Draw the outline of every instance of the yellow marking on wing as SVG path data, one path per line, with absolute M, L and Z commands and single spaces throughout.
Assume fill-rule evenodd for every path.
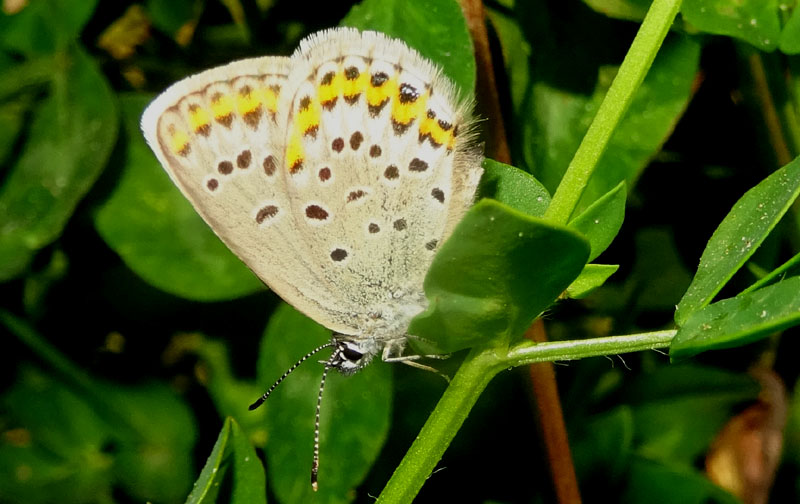
M 295 132 L 299 131 L 301 135 L 318 128 L 320 121 L 320 111 L 318 102 L 312 99 L 306 108 L 299 109 L 295 117 Z
M 371 83 L 367 88 L 367 99 L 368 105 L 376 107 L 381 105 L 386 100 L 392 97 L 397 91 L 398 87 L 396 78 L 393 77 L 383 82 L 380 86 L 373 86 Z
M 391 117 L 395 122 L 403 125 L 408 124 L 414 119 L 421 118 L 426 116 L 426 104 L 429 94 L 427 89 L 424 94 L 420 94 L 414 102 L 408 103 L 401 103 L 400 98 L 401 95 L 399 87 L 396 87 L 393 99 Z
M 419 131 L 420 138 L 421 137 L 428 135 L 435 144 L 440 145 L 449 144 L 452 138 L 452 127 L 447 130 L 443 129 L 439 123 L 439 120 L 435 118 L 431 118 L 426 116 L 420 124 Z
M 337 98 L 342 92 L 345 80 L 343 72 L 336 72 L 333 78 L 329 84 L 320 84 L 318 87 L 317 92 L 320 103 L 326 103 Z
M 298 132 L 296 128 L 290 138 L 288 143 L 286 157 L 286 163 L 287 170 L 291 173 L 298 171 L 300 166 L 304 160 L 304 151 L 302 143 L 302 132 Z
M 208 110 L 198 106 L 189 109 L 189 124 L 193 132 L 198 133 L 202 130 L 210 126 L 211 119 Z
M 448 142 L 447 145 L 448 150 L 454 150 L 456 142 L 456 138 L 454 132 L 453 134 L 453 130 L 451 130 L 447 133 L 450 133 L 450 137 Z
M 258 94 L 251 91 L 244 94 L 238 93 L 236 97 L 236 106 L 238 114 L 241 116 L 257 111 L 261 104 Z
M 365 91 L 369 83 L 370 77 L 369 72 L 365 71 L 360 73 L 356 79 L 352 80 L 344 79 L 343 94 L 345 98 L 351 98 L 356 96 Z
M 172 133 L 170 141 L 170 147 L 174 154 L 184 155 L 187 154 L 190 142 L 190 137 L 185 131 L 181 130 L 177 130 Z
M 274 90 L 269 87 L 265 87 L 257 90 L 255 92 L 259 100 L 270 113 L 276 113 L 277 111 L 278 94 Z
M 234 102 L 229 95 L 220 94 L 214 99 L 212 99 L 211 107 L 212 113 L 215 119 L 218 120 L 225 118 L 233 113 Z

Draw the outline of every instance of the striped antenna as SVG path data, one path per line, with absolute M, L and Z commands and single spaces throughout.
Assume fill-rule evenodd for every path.
M 330 365 L 326 363 L 321 380 L 318 395 L 315 419 L 314 432 L 314 450 L 311 474 L 311 481 L 312 489 L 316 492 L 318 488 L 319 450 L 320 428 L 320 418 L 321 406 L 326 378 Z
M 332 341 L 316 348 L 304 356 L 293 365 L 255 402 L 249 406 L 248 410 L 254 410 L 264 403 L 277 386 L 303 362 L 323 349 L 331 347 L 336 344 Z M 324 384 L 324 377 L 323 382 Z M 321 398 L 321 391 L 320 396 Z

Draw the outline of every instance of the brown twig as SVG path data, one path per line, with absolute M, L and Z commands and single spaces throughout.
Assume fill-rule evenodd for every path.
M 478 105 L 480 114 L 486 118 L 486 153 L 493 159 L 507 164 L 511 163 L 511 158 L 496 85 L 485 19 L 485 11 L 481 0 L 462 0 L 461 4 L 473 42 L 477 68 L 476 95 L 480 98 Z
M 543 439 L 545 445 L 555 493 L 559 504 L 579 504 L 581 500 L 570 449 L 553 367 L 550 362 L 530 365 L 530 375 Z M 461 0 L 461 5 L 465 14 L 474 45 L 477 65 L 477 77 L 476 90 L 479 97 L 480 112 L 485 115 L 487 122 L 486 150 L 487 156 L 504 163 L 510 163 L 510 153 L 495 80 L 486 24 L 485 12 L 481 0 Z M 526 337 L 537 342 L 547 341 L 544 325 L 540 319 L 533 323 L 526 333 Z

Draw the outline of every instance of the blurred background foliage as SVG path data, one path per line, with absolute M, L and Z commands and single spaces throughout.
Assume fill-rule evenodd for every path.
M 475 69 L 465 22 L 455 1 L 443 0 L 308 3 L 284 0 L 150 0 L 140 1 L 3 0 L 0 24 L 0 325 L 3 347 L 0 357 L 0 503 L 184 502 L 209 455 L 232 448 L 238 460 L 265 459 L 267 501 L 308 502 L 313 414 L 320 369 L 312 364 L 300 368 L 261 409 L 248 413 L 247 406 L 298 357 L 330 337 L 327 331 L 280 302 L 215 238 L 173 186 L 140 136 L 138 120 L 148 101 L 169 84 L 189 74 L 241 57 L 290 54 L 304 35 L 339 24 L 380 30 L 400 37 L 438 63 L 466 90 L 474 85 Z M 546 326 L 553 341 L 671 328 L 674 308 L 689 284 L 703 248 L 721 219 L 745 191 L 796 156 L 800 147 L 799 87 L 800 11 L 791 0 L 688 0 L 608 149 L 582 203 L 584 207 L 625 180 L 629 189 L 625 222 L 615 243 L 598 259 L 621 267 L 608 283 L 584 299 L 562 301 L 546 314 Z M 800 398 L 796 395 L 798 344 L 793 331 L 742 348 L 710 353 L 676 365 L 657 352 L 575 362 L 556 368 L 583 498 L 616 502 L 738 502 L 720 483 L 747 502 L 767 502 L 785 502 L 800 500 Z M 486 3 L 500 98 L 515 165 L 534 174 L 552 193 L 584 134 L 649 4 L 648 0 L 524 1 L 501 0 Z M 351 378 L 331 376 L 322 422 L 323 458 L 317 502 L 370 502 L 378 494 L 446 385 L 434 375 L 377 363 Z M 418 502 L 551 502 L 553 497 L 538 435 L 528 376 L 522 368 L 499 376 L 487 390 L 418 498 Z M 797 203 L 729 288 L 737 292 L 799 250 Z M 264 474 L 250 468 L 228 487 L 263 494 Z M 442 365 L 453 370 L 458 357 Z

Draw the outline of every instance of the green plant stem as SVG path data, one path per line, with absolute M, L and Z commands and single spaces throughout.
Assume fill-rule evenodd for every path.
M 545 214 L 545 218 L 557 223 L 567 224 L 579 201 L 599 160 L 607 147 L 610 137 L 627 110 L 652 63 L 679 10 L 682 0 L 654 0 L 603 101 L 594 119 L 576 152 L 559 185 Z
M 379 504 L 411 503 L 432 472 L 482 392 L 494 376 L 503 369 L 539 362 L 576 359 L 593 356 L 610 355 L 667 347 L 675 334 L 675 330 L 581 340 L 540 343 L 525 341 L 519 343 L 506 352 L 495 348 L 474 348 L 464 361 L 411 447 L 377 500 Z
M 494 376 L 503 369 L 502 358 L 494 349 L 474 348 L 464 361 L 417 437 L 377 500 L 378 504 L 411 503 L 432 472 L 482 392 Z
M 620 336 L 614 336 L 582 340 L 560 341 L 541 343 L 535 343 L 527 340 L 520 343 L 511 348 L 503 362 L 506 367 L 513 367 L 541 362 L 575 360 L 588 357 L 611 355 L 663 348 L 668 347 L 677 330 L 665 330 L 661 331 Z

